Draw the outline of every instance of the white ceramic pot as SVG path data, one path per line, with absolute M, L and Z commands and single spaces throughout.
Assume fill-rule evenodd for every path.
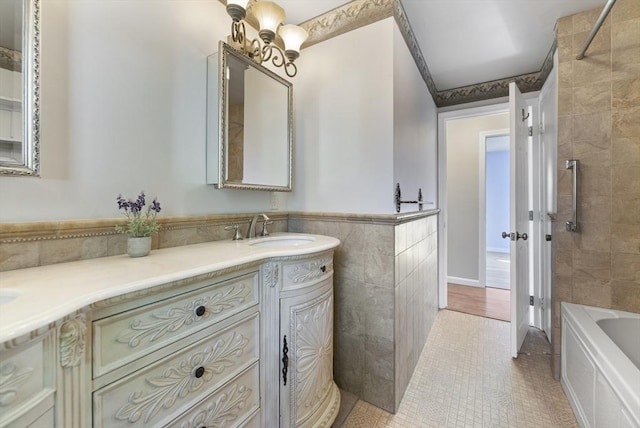
M 127 252 L 130 257 L 141 257 L 146 256 L 150 253 L 151 245 L 151 237 L 129 237 L 127 241 Z

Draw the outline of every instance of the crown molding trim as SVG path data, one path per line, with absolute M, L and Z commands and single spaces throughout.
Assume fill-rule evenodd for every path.
M 518 75 L 446 90 L 438 90 L 430 72 L 425 58 L 421 50 L 410 24 L 401 0 L 353 0 L 345 4 L 323 14 L 299 24 L 309 32 L 309 36 L 306 42 L 302 45 L 302 49 L 309 47 L 345 33 L 387 18 L 393 16 L 418 69 L 437 107 L 443 107 L 503 97 L 508 95 L 508 84 L 515 81 L 522 93 L 540 91 L 553 66 L 553 55 L 557 47 L 555 38 L 540 71 Z M 227 0 L 218 0 L 225 5 Z
M 354 0 L 316 17 L 304 22 L 299 25 L 308 31 L 309 37 L 302 47 L 303 49 L 310 46 L 370 24 L 387 18 L 393 15 L 394 3 L 398 0 Z

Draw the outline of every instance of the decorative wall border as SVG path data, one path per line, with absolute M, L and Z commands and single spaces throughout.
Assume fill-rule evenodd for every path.
M 410 24 L 401 0 L 354 0 L 300 24 L 304 28 L 309 32 L 309 39 L 302 45 L 302 49 L 386 18 L 393 16 L 410 51 L 418 69 L 437 107 L 443 107 L 507 96 L 509 83 L 515 81 L 522 93 L 536 91 L 541 89 L 553 66 L 553 54 L 557 48 L 555 39 L 540 71 L 494 80 L 446 90 L 438 90 L 434 82 L 425 58 L 421 50 Z M 225 5 L 227 0 L 220 0 Z

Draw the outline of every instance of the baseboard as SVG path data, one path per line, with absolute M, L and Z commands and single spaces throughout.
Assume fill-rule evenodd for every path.
M 487 247 L 486 250 L 488 252 L 507 253 L 507 254 L 510 253 L 510 249 L 507 249 L 495 247 Z
M 447 279 L 448 283 L 454 284 L 461 285 L 476 287 L 480 287 L 484 288 L 484 284 L 483 286 L 478 280 L 448 276 Z

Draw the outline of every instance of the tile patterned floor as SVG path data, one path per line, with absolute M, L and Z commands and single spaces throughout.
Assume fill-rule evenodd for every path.
M 550 427 L 578 427 L 559 382 L 553 379 L 550 368 L 549 346 L 543 334 L 534 328 L 530 329 L 518 360 L 512 360 L 509 351 L 509 323 L 451 311 L 444 310 L 439 313 L 397 414 L 393 415 L 359 400 L 345 421 L 343 427 L 349 428 L 426 427 Z

